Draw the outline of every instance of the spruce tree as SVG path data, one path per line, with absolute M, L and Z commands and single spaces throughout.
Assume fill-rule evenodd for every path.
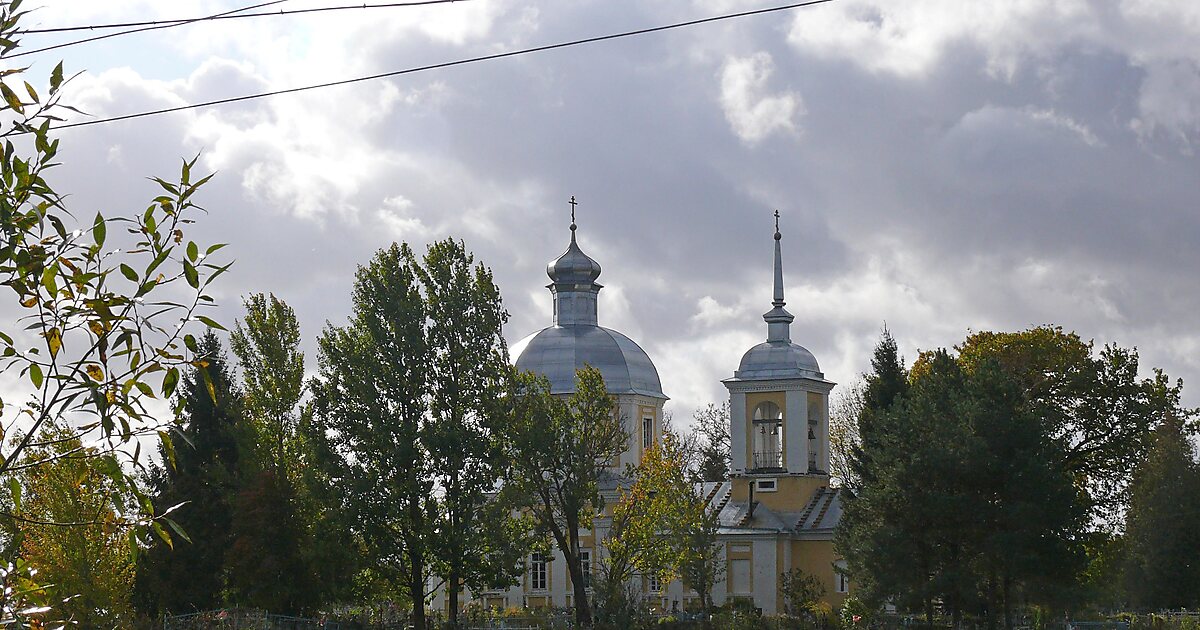
M 1125 585 L 1132 604 L 1140 609 L 1194 608 L 1200 605 L 1200 469 L 1195 460 L 1195 452 L 1183 422 L 1172 414 L 1166 418 L 1155 431 L 1153 445 L 1145 461 L 1136 469 L 1131 486 L 1131 500 L 1126 522 L 1125 548 L 1126 552 Z
M 174 451 L 160 450 L 162 464 L 152 467 L 148 480 L 157 513 L 179 506 L 171 515 L 187 535 L 189 541 L 175 535 L 171 547 L 156 538 L 139 560 L 136 584 L 137 603 L 147 613 L 181 613 L 214 608 L 223 604 L 222 594 L 228 583 L 224 564 L 235 516 L 232 500 L 239 486 L 238 474 L 246 437 L 246 428 L 241 406 L 241 394 L 234 382 L 219 339 L 210 331 L 198 343 L 198 354 L 208 365 L 187 370 L 178 391 L 179 423 Z

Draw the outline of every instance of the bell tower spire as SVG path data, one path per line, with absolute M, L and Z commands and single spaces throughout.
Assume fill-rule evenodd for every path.
M 776 210 L 774 214 L 775 219 L 774 248 L 774 287 L 772 304 L 773 308 L 762 316 L 768 325 L 768 336 L 767 341 L 773 343 L 790 343 L 790 325 L 794 320 L 794 316 L 785 309 L 783 273 L 781 250 L 781 234 L 779 228 L 780 211 Z

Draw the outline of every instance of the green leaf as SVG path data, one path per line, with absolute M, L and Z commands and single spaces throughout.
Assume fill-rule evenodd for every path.
M 162 520 L 167 523 L 174 532 L 186 541 L 190 543 L 192 542 L 190 538 L 186 533 L 174 520 L 164 517 Z
M 162 384 L 162 392 L 164 397 L 170 397 L 174 391 L 177 385 L 179 377 L 179 370 L 175 367 L 171 367 L 167 371 Z
M 104 217 L 99 213 L 97 213 L 92 231 L 94 241 L 97 247 L 102 247 L 106 237 L 106 223 Z
M 217 243 L 207 248 L 205 252 L 206 257 L 207 256 L 213 253 L 226 246 L 228 244 L 222 243 Z
M 215 328 L 224 331 L 228 330 L 223 326 L 217 322 L 206 316 L 201 315 L 197 315 L 196 318 L 210 328 Z
M 19 513 L 21 512 L 21 496 L 22 488 L 19 480 L 15 477 L 10 477 L 9 482 L 9 488 L 14 508 L 14 512 Z
M 40 389 L 43 381 L 43 374 L 40 365 L 36 363 L 30 363 L 29 373 L 32 384 L 35 388 Z
M 185 278 L 190 286 L 196 289 L 199 289 L 199 278 L 198 273 L 195 267 L 191 262 L 184 260 L 183 262 Z
M 31 98 L 33 103 L 39 103 L 40 101 L 37 93 L 33 87 L 29 82 L 25 82 L 24 84 L 27 92 Z
M 62 62 L 60 61 L 53 70 L 50 77 L 50 88 L 51 94 L 55 94 L 61 86 L 63 82 L 63 71 Z
M 120 263 L 120 269 L 121 273 L 129 280 L 132 282 L 137 282 L 139 278 L 137 272 L 128 265 L 124 263 Z
M 194 241 L 189 241 L 187 245 L 187 255 L 190 261 L 195 262 L 198 258 L 199 254 L 198 251 L 198 247 Z
M 173 543 L 169 534 L 157 521 L 151 522 L 152 529 L 159 539 L 163 541 L 169 548 L 173 550 Z

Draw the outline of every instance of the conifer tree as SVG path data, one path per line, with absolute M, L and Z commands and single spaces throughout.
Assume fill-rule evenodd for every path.
M 1200 606 L 1200 470 L 1195 460 L 1195 450 L 1183 423 L 1176 415 L 1170 415 L 1156 428 L 1153 445 L 1147 459 L 1136 469 L 1131 486 L 1131 504 L 1127 514 L 1125 541 L 1126 558 L 1124 582 L 1132 604 L 1140 609 L 1193 608 Z
M 177 536 L 171 545 L 155 539 L 148 551 L 141 555 L 137 575 L 137 596 L 140 607 L 152 614 L 167 612 L 180 613 L 213 608 L 223 603 L 222 594 L 227 585 L 225 557 L 230 544 L 234 515 L 232 500 L 239 486 L 239 466 L 244 453 L 247 429 L 241 406 L 241 393 L 235 385 L 218 337 L 210 331 L 198 343 L 197 353 L 208 366 L 188 369 L 179 388 L 179 435 L 172 452 L 161 448 L 162 465 L 152 467 L 148 481 L 158 513 L 179 505 L 172 515 L 188 538 Z

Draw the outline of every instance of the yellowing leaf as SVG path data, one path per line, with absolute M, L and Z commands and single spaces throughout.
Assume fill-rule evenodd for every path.
M 86 365 L 85 369 L 88 375 L 95 381 L 100 382 L 104 380 L 104 373 L 102 369 L 98 364 L 90 363 Z
M 61 333 L 57 327 L 53 327 L 43 335 L 46 337 L 51 357 L 55 357 L 60 349 L 62 344 Z
M 34 306 L 38 303 L 38 296 L 33 296 L 25 300 L 21 301 L 21 305 L 27 308 L 30 308 Z

